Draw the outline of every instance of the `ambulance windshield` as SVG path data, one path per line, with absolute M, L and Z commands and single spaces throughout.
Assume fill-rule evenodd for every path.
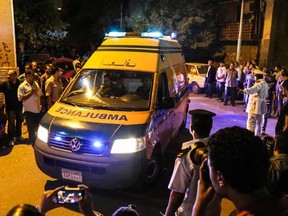
M 103 70 L 89 70 L 85 69 L 78 73 L 73 81 L 72 85 L 69 85 L 67 90 L 61 98 L 61 102 L 76 106 L 87 107 L 98 109 L 123 110 L 148 110 L 150 105 L 153 79 L 153 73 L 129 71 Z

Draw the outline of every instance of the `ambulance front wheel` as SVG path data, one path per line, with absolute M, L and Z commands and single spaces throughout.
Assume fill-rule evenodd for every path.
M 144 185 L 150 185 L 155 182 L 158 177 L 160 173 L 161 167 L 161 157 L 160 150 L 155 149 L 153 154 L 151 158 L 147 160 L 146 166 L 145 168 Z

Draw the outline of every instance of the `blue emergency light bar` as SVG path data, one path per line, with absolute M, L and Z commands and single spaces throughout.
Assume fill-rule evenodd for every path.
M 142 32 L 141 34 L 136 32 L 120 32 L 115 31 L 107 33 L 104 35 L 107 37 L 122 37 L 137 36 L 152 38 L 163 38 L 163 34 L 160 32 Z
M 148 37 L 155 38 L 159 38 L 163 37 L 163 34 L 160 32 L 142 32 L 141 35 L 141 37 Z
M 125 37 L 126 36 L 126 32 L 110 32 L 105 34 L 107 35 L 105 36 L 110 37 Z

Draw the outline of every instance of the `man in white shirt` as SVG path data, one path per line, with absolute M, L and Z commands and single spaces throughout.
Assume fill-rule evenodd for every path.
M 217 79 L 216 87 L 217 91 L 218 99 L 219 100 L 223 102 L 224 100 L 225 83 L 226 68 L 224 62 L 220 62 L 220 65 L 217 70 L 216 75 L 216 81 Z
M 25 119 L 26 119 L 29 136 L 30 142 L 31 140 L 32 145 L 34 145 L 36 138 L 36 133 L 41 117 L 42 117 L 41 112 L 42 108 L 41 101 L 42 92 L 41 89 L 36 81 L 34 81 L 34 74 L 32 70 L 28 69 L 25 73 L 25 81 L 22 82 L 18 88 L 17 96 L 19 101 L 22 101 L 23 105 L 23 110 Z
M 193 207 L 196 197 L 197 187 L 197 183 L 199 179 L 199 164 L 196 164 L 194 160 L 195 153 L 195 149 L 196 144 L 198 147 L 206 145 L 210 132 L 212 127 L 213 121 L 212 117 L 216 115 L 216 114 L 207 110 L 197 109 L 189 111 L 192 116 L 190 131 L 193 137 L 193 140 L 186 142 L 182 144 L 182 151 L 178 155 L 175 161 L 174 169 L 169 183 L 168 188 L 171 190 L 169 199 L 165 214 L 165 216 L 175 216 L 175 212 L 177 216 L 191 216 L 192 211 Z M 215 216 L 219 216 L 221 209 L 221 199 L 216 195 L 209 204 L 207 208 L 207 216 L 211 215 Z M 197 153 L 197 158 L 200 157 Z M 202 154 L 201 157 L 202 158 L 204 154 Z

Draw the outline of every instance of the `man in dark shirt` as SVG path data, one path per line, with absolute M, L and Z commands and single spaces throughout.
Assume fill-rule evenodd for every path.
M 283 82 L 281 86 L 283 91 L 284 97 L 286 99 L 281 110 L 276 124 L 275 131 L 276 136 L 280 134 L 285 131 L 288 131 L 288 99 L 287 101 L 288 95 L 288 79 L 284 81 Z
M 208 70 L 207 70 L 205 82 L 206 82 L 206 97 L 212 98 L 216 87 L 216 71 L 215 67 L 212 66 L 213 62 L 214 61 L 210 60 L 208 62 Z
M 4 93 L 5 97 L 6 111 L 8 119 L 8 135 L 10 140 L 10 144 L 13 145 L 16 140 L 21 140 L 23 116 L 22 115 L 22 103 L 18 101 L 17 95 L 17 91 L 20 84 L 19 80 L 17 78 L 17 72 L 13 70 L 9 70 L 8 73 L 8 81 L 7 81 L 0 83 L 0 92 Z

